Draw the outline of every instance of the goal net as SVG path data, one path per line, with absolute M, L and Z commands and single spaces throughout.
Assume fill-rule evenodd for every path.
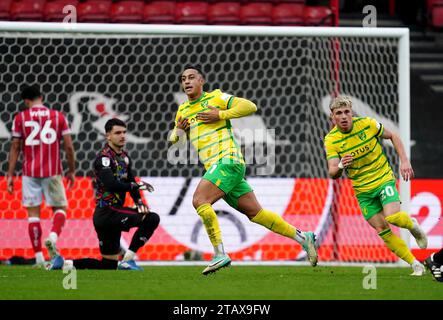
M 323 139 L 331 127 L 328 106 L 332 95 L 337 92 L 353 97 L 355 115 L 374 117 L 390 129 L 399 132 L 401 105 L 408 108 L 408 101 L 401 102 L 401 77 L 399 40 L 404 30 L 369 33 L 363 30 L 344 33 L 325 28 L 275 28 L 209 27 L 205 29 L 182 26 L 129 26 L 126 33 L 125 26 L 91 25 L 76 31 L 69 31 L 58 24 L 29 24 L 26 30 L 13 28 L 14 23 L 3 23 L 0 27 L 0 99 L 2 106 L 0 126 L 0 182 L 0 259 L 8 259 L 12 256 L 34 257 L 27 231 L 27 214 L 21 203 L 21 167 L 16 168 L 16 192 L 10 196 L 6 191 L 7 155 L 9 151 L 13 116 L 24 107 L 20 99 L 20 90 L 24 84 L 39 84 L 47 106 L 64 112 L 72 129 L 77 162 L 77 181 L 74 189 L 68 192 L 68 219 L 58 242 L 60 252 L 68 258 L 99 256 L 98 243 L 92 222 L 94 206 L 94 191 L 92 183 L 92 162 L 104 142 L 104 124 L 109 118 L 118 117 L 128 124 L 127 150 L 133 160 L 135 173 L 155 186 L 155 193 L 143 195 L 152 210 L 160 215 L 161 223 L 153 237 L 138 253 L 139 260 L 187 260 L 210 259 L 212 248 L 199 218 L 192 206 L 192 195 L 204 171 L 202 166 L 195 161 L 195 152 L 185 146 L 179 150 L 171 149 L 167 142 L 178 105 L 185 100 L 178 78 L 185 64 L 201 65 L 206 78 L 205 91 L 219 88 L 224 92 L 249 99 L 257 104 L 259 110 L 255 115 L 232 121 L 236 136 L 247 161 L 247 178 L 262 206 L 280 214 L 290 223 L 304 230 L 313 230 L 318 234 L 320 261 L 359 262 L 396 262 L 396 257 L 387 250 L 382 241 L 363 219 L 348 178 L 333 181 L 328 178 Z M 249 220 L 220 200 L 214 207 L 219 217 L 225 248 L 235 260 L 305 260 L 303 252 L 296 242 L 274 234 Z M 44 205 L 41 216 L 44 238 L 49 233 L 52 211 Z M 384 149 L 394 170 L 398 172 L 398 160 L 392 147 L 385 144 Z M 133 232 L 122 234 L 121 244 L 123 249 L 129 243 Z M 408 131 L 402 136 L 409 140 Z

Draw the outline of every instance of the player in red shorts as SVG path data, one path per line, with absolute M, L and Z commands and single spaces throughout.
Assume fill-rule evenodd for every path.
M 13 178 L 15 169 L 20 153 L 23 152 L 22 175 L 22 205 L 27 208 L 29 225 L 28 230 L 33 249 L 35 253 L 36 265 L 43 266 L 45 261 L 43 256 L 41 243 L 42 231 L 40 221 L 40 207 L 44 196 L 46 204 L 53 209 L 53 224 L 49 236 L 44 242 L 52 259 L 57 254 L 56 243 L 66 220 L 67 199 L 62 179 L 62 166 L 60 158 L 60 145 L 62 140 L 67 157 L 68 169 L 66 176 L 68 180 L 68 189 L 73 186 L 75 178 L 75 153 L 71 137 L 71 132 L 67 120 L 62 112 L 50 109 L 43 105 L 43 97 L 38 87 L 34 86 L 28 86 L 23 89 L 21 96 L 27 108 L 15 116 L 12 131 L 12 141 L 9 156 L 9 164 L 7 176 L 7 190 L 11 195 L 14 190 Z

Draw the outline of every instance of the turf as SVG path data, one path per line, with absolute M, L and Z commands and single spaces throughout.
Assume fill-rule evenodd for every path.
M 363 279 L 366 275 L 361 267 L 325 267 L 319 266 L 315 268 L 286 266 L 277 267 L 271 266 L 236 266 L 224 269 L 214 275 L 201 276 L 202 266 L 182 266 L 172 267 L 144 266 L 144 272 L 128 271 L 77 270 L 77 288 L 68 290 L 63 288 L 63 282 L 72 284 L 67 277 L 73 275 L 57 271 L 48 271 L 19 266 L 1 266 L 0 271 L 0 300 L 17 299 L 91 299 L 99 300 L 108 299 L 189 300 L 228 300 L 235 299 L 248 300 L 349 299 L 376 299 L 381 300 L 400 299 L 443 299 L 443 283 L 435 282 L 429 273 L 422 277 L 409 277 L 410 268 L 377 268 L 377 289 L 368 290 L 363 288 Z

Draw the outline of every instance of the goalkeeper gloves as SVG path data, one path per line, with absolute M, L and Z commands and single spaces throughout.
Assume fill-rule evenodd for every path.
M 142 181 L 138 182 L 131 182 L 131 189 L 134 190 L 147 190 L 149 192 L 153 192 L 154 190 L 153 186 L 148 183 L 144 182 L 145 181 Z

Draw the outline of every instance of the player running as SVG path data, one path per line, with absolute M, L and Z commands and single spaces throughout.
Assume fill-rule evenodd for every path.
M 398 136 L 384 127 L 373 118 L 352 117 L 352 102 L 348 96 L 338 96 L 330 103 L 331 117 L 335 126 L 325 137 L 324 141 L 328 166 L 329 175 L 334 179 L 339 178 L 345 169 L 347 175 L 350 179 L 364 217 L 372 227 L 376 230 L 387 246 L 392 252 L 412 266 L 414 276 L 421 276 L 424 272 L 424 266 L 414 257 L 404 241 L 391 231 L 389 224 L 408 229 L 416 240 L 419 247 L 423 249 L 427 247 L 427 237 L 415 218 L 410 218 L 408 214 L 400 209 L 400 199 L 396 186 L 395 176 L 381 146 L 380 139 L 390 139 L 400 159 L 400 171 L 403 179 L 407 181 L 413 178 L 414 172 L 406 155 L 403 144 Z
M 289 224 L 278 214 L 261 207 L 252 189 L 244 177 L 246 169 L 244 160 L 240 149 L 234 139 L 230 119 L 244 117 L 256 112 L 257 108 L 255 104 L 248 100 L 227 94 L 218 89 L 211 92 L 202 91 L 205 80 L 201 71 L 193 66 L 187 66 L 180 76 L 180 83 L 188 98 L 187 102 L 179 106 L 175 121 L 175 127 L 169 139 L 173 143 L 179 142 L 181 136 L 188 134 L 193 145 L 198 152 L 200 161 L 204 164 L 206 172 L 198 185 L 193 197 L 193 205 L 202 220 L 210 240 L 214 248 L 214 255 L 212 261 L 203 271 L 204 276 L 231 264 L 231 260 L 224 250 L 221 233 L 217 217 L 212 205 L 217 201 L 222 198 L 231 206 L 247 216 L 251 221 L 259 224 L 274 232 L 297 241 L 307 253 L 309 261 L 314 267 L 317 263 L 317 252 L 315 246 L 315 236 L 313 232 L 304 232 Z

